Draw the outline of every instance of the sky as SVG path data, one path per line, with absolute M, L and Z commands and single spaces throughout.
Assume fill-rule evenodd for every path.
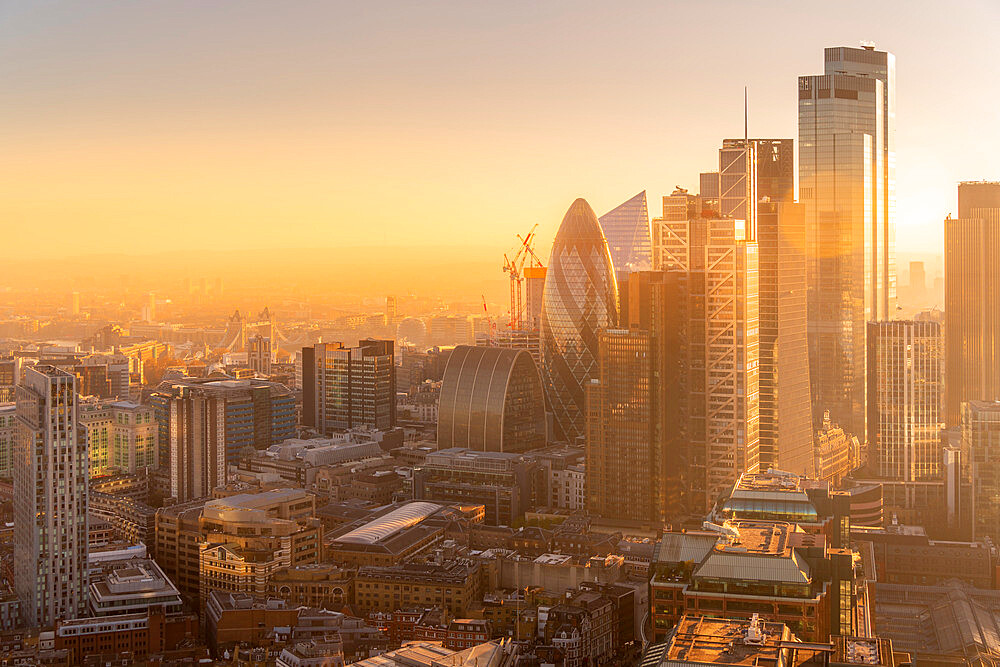
M 1000 179 L 1000 81 L 994 71 L 1000 59 L 1000 3 L 909 0 L 898 2 L 725 1 L 683 2 L 165 2 L 31 2 L 0 0 L 0 208 L 4 244 L 22 257 L 96 253 L 183 253 L 190 248 L 247 251 L 257 258 L 276 248 L 375 246 L 497 247 L 498 258 L 536 223 L 543 257 L 567 207 L 582 196 L 601 214 L 645 188 L 655 217 L 661 197 L 678 185 L 697 191 L 697 173 L 713 170 L 722 138 L 743 135 L 743 86 L 749 86 L 751 136 L 796 138 L 796 76 L 822 72 L 823 47 L 870 42 L 897 55 L 898 252 L 940 252 L 942 218 L 955 210 L 958 180 Z

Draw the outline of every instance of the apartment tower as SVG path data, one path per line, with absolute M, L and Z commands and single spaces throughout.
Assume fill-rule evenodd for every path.
M 27 368 L 16 392 L 16 408 L 19 431 L 14 454 L 14 587 L 20 602 L 22 621 L 30 627 L 51 627 L 56 621 L 85 615 L 88 607 L 88 460 L 86 439 L 78 434 L 76 378 L 73 374 L 51 366 L 43 365 Z

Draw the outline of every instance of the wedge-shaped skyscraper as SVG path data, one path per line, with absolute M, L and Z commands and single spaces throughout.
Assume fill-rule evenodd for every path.
M 555 238 L 544 285 L 541 321 L 541 336 L 543 367 L 542 374 L 549 405 L 554 417 L 557 436 L 571 440 L 583 435 L 585 428 L 584 383 L 597 375 L 598 330 L 618 326 L 617 287 L 608 246 L 595 213 L 585 200 L 577 199 L 565 215 Z
M 625 272 L 649 270 L 651 266 L 652 255 L 650 229 L 646 195 L 643 191 L 599 218 L 600 227 L 607 241 L 613 266 L 616 272 Z

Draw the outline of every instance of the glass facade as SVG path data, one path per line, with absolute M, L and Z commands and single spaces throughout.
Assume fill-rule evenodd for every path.
M 650 227 L 646 195 L 643 191 L 599 218 L 600 227 L 606 239 L 615 272 L 627 272 L 651 269 L 652 256 Z
M 443 376 L 438 413 L 438 449 L 459 447 L 482 451 L 505 452 L 520 452 L 543 446 L 545 442 L 544 397 L 540 375 L 528 351 L 490 347 L 457 346 L 452 352 Z
M 941 410 L 943 395 L 943 348 L 940 324 L 932 321 L 869 322 L 868 337 L 868 378 L 869 388 L 868 440 L 877 473 L 881 477 L 910 482 L 940 477 L 941 467 Z
M 960 183 L 958 189 L 959 217 L 944 220 L 945 240 L 945 319 L 947 384 L 945 420 L 949 426 L 959 425 L 962 403 L 971 400 L 1000 400 L 1000 183 Z
M 586 385 L 587 413 L 586 466 L 585 464 L 587 509 L 597 516 L 622 520 L 645 521 L 662 519 L 657 486 L 661 481 L 656 474 L 660 457 L 656 447 L 658 437 L 654 372 L 655 353 L 653 336 L 647 331 L 612 329 L 599 333 L 599 380 L 595 379 Z
M 572 440 L 584 434 L 585 426 L 584 383 L 597 375 L 598 330 L 616 326 L 618 319 L 618 300 L 617 287 L 608 246 L 597 218 L 589 204 L 584 199 L 577 199 L 566 213 L 553 244 L 543 292 L 541 328 L 543 367 L 542 377 L 549 405 L 554 417 L 557 435 Z
M 867 322 L 891 316 L 889 303 L 894 291 L 890 236 L 884 218 L 889 209 L 886 164 L 885 113 L 885 85 L 894 86 L 894 81 L 833 71 L 829 61 L 827 75 L 799 77 L 800 200 L 805 205 L 806 231 L 810 373 L 812 384 L 813 422 L 818 426 L 826 409 L 834 420 L 854 435 L 866 433 L 865 335 Z

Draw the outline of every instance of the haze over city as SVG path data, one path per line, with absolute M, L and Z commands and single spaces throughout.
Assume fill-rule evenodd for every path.
M 999 137 L 982 129 L 1000 121 L 995 89 L 988 85 L 1000 48 L 992 39 L 970 39 L 970 26 L 990 25 L 1000 17 L 993 1 L 959 3 L 944 12 L 938 2 L 841 2 L 827 12 L 809 2 L 722 2 L 637 2 L 622 8 L 602 3 L 384 3 L 377 9 L 344 3 L 296 3 L 277 12 L 268 2 L 207 5 L 200 3 L 2 3 L 0 28 L 5 57 L 0 69 L 5 122 L 0 171 L 0 215 L 8 222 L 7 239 L 23 257 L 119 253 L 144 255 L 204 248 L 245 251 L 326 247 L 435 247 L 460 257 L 463 247 L 510 249 L 516 234 L 539 224 L 539 251 L 544 257 L 567 201 L 584 195 L 599 214 L 644 188 L 654 201 L 677 185 L 697 189 L 690 175 L 710 168 L 717 137 L 743 135 L 743 86 L 749 86 L 751 136 L 795 136 L 795 77 L 821 66 L 815 44 L 874 42 L 907 63 L 898 80 L 898 142 L 899 253 L 940 254 L 940 218 L 956 209 L 953 186 L 960 180 L 989 176 Z M 367 250 L 374 274 L 392 271 Z M 488 285 L 485 273 L 467 296 L 476 297 Z M 48 230 L 43 245 L 33 235 L 38 228 Z M 491 294 L 502 297 L 502 274 Z M 139 239 L 125 230 L 148 229 Z
M 981 667 L 1000 664 L 1000 173 L 1000 86 L 995 71 L 1000 5 L 990 2 L 425 2 L 0 2 L 0 212 L 5 250 L 0 268 L 0 666 L 532 667 Z

